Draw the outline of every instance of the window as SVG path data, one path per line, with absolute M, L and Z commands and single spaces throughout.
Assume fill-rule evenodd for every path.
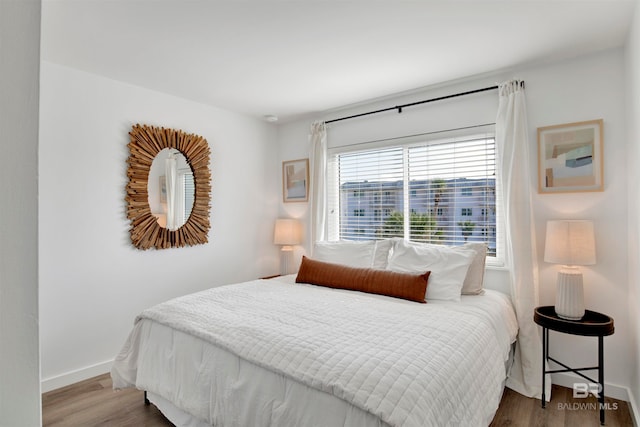
M 487 242 L 491 256 L 499 254 L 500 230 L 495 213 L 498 200 L 496 196 L 496 173 L 495 138 L 492 126 L 481 130 L 475 129 L 476 135 L 441 136 L 437 139 L 429 139 L 424 136 L 394 139 L 363 150 L 354 151 L 352 147 L 330 149 L 328 163 L 328 236 L 330 240 L 367 240 L 402 236 L 410 240 L 457 246 L 468 241 Z M 367 211 L 358 207 L 359 202 L 352 194 L 366 191 L 383 196 L 369 199 Z M 474 208 L 483 213 L 479 218 L 472 217 Z
M 183 213 L 185 221 L 190 217 L 192 210 L 194 202 L 195 192 L 195 186 L 193 174 L 191 171 L 189 171 L 183 174 L 184 204 Z

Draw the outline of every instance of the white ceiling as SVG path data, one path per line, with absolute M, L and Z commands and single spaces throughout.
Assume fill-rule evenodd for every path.
M 211 0 L 207 1 L 99 0 L 44 0 L 42 17 L 42 59 L 185 98 L 258 117 L 272 113 L 285 120 L 396 93 L 527 63 L 560 59 L 623 44 L 628 32 L 635 0 L 587 0 L 417 1 Z

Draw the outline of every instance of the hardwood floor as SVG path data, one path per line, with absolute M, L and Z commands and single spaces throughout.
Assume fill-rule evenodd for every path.
M 112 384 L 109 373 L 65 387 L 45 393 L 42 397 L 42 408 L 43 426 L 63 426 L 84 427 L 103 426 L 108 427 L 133 426 L 150 427 L 173 426 L 154 405 L 144 405 L 143 391 L 128 389 L 115 392 L 112 388 Z
M 143 392 L 131 389 L 113 392 L 110 376 L 106 374 L 43 394 L 43 427 L 52 426 L 92 427 L 96 426 L 123 427 L 127 426 L 156 427 L 173 426 L 154 405 L 143 405 Z M 563 387 L 553 386 L 552 399 L 547 405 L 546 410 L 541 408 L 539 400 L 526 398 L 506 388 L 499 408 L 490 427 L 510 426 L 515 427 L 582 427 L 599 426 L 599 418 L 596 399 L 573 399 L 571 390 Z M 633 426 L 629 408 L 626 402 L 607 398 L 606 425 L 620 427 Z
M 597 400 L 592 396 L 585 399 L 573 398 L 573 391 L 569 388 L 553 385 L 551 394 L 552 398 L 543 410 L 539 400 L 527 398 L 509 389 L 505 389 L 499 408 L 490 427 L 514 426 L 531 427 L 535 426 L 554 427 L 569 427 L 578 426 L 583 427 L 600 426 L 598 404 Z M 605 426 L 628 427 L 633 427 L 633 422 L 630 413 L 628 403 L 620 400 L 605 398 L 605 422 Z

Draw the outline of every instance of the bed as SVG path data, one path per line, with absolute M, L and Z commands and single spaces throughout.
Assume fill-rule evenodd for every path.
M 516 318 L 507 295 L 484 288 L 462 293 L 463 283 L 472 269 L 472 260 L 459 269 L 457 296 L 429 298 L 429 287 L 456 274 L 442 269 L 429 253 L 431 274 L 424 304 L 385 295 L 296 282 L 301 274 L 258 280 L 214 288 L 168 301 L 143 311 L 136 319 L 132 330 L 115 361 L 111 373 L 115 389 L 134 387 L 147 391 L 149 399 L 177 426 L 354 426 L 488 426 L 498 408 L 508 370 L 512 345 L 518 332 Z M 400 271 L 425 268 L 423 247 L 416 251 L 409 245 L 391 241 L 388 248 L 374 242 L 372 251 L 364 251 L 364 246 L 336 250 L 332 247 L 313 252 L 328 262 L 338 260 L 354 269 L 368 268 Z M 376 266 L 376 255 L 385 264 Z M 449 256 L 444 264 L 456 264 Z

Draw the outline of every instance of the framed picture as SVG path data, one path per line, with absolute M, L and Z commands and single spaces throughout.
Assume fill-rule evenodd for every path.
M 538 187 L 539 193 L 551 193 L 597 191 L 603 191 L 603 119 L 543 127 L 537 128 L 538 146 Z
M 299 160 L 284 161 L 282 173 L 283 175 L 283 202 L 304 202 L 308 201 L 309 189 L 309 159 L 297 159 Z

